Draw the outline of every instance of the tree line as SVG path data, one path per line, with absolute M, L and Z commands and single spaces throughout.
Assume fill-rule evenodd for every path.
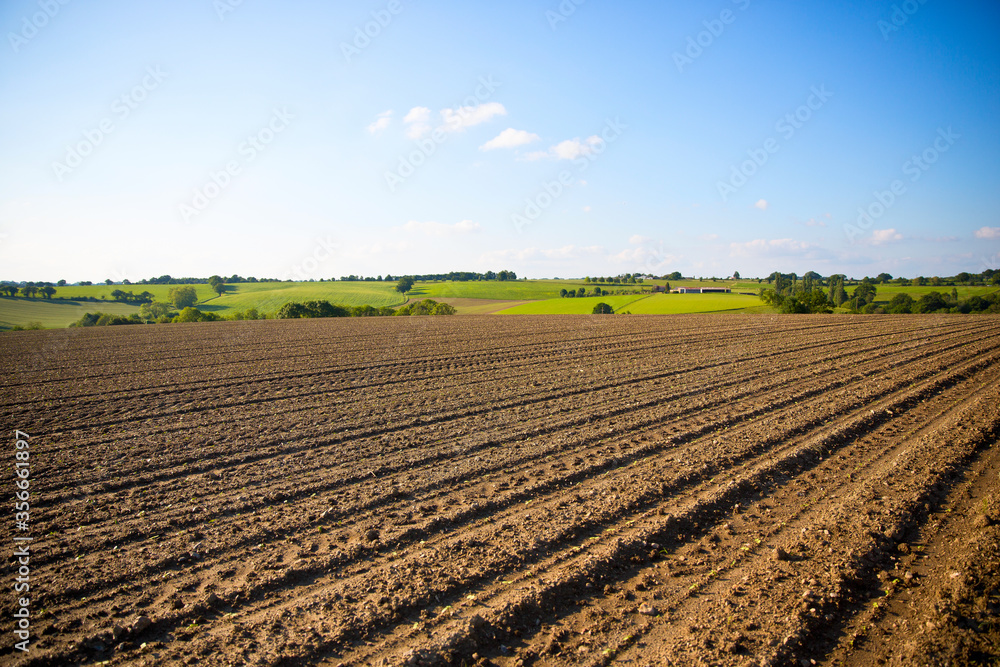
M 356 307 L 335 305 L 326 300 L 310 301 L 303 303 L 291 302 L 284 305 L 276 314 L 276 319 L 320 318 L 341 317 L 371 317 L 394 316 L 427 315 L 455 315 L 456 309 L 449 304 L 439 303 L 429 298 L 397 309 L 386 306 L 376 308 L 370 305 L 357 306 Z
M 797 274 L 782 274 L 776 271 L 767 280 L 775 287 L 760 289 L 759 294 L 762 301 L 784 313 L 832 313 L 834 308 L 847 308 L 856 313 L 875 314 L 980 313 L 1000 313 L 1000 295 L 993 293 L 981 296 L 976 295 L 964 300 L 959 299 L 957 288 L 953 287 L 949 295 L 935 291 L 922 295 L 916 299 L 905 293 L 895 294 L 887 304 L 875 304 L 878 288 L 875 283 L 886 284 L 894 279 L 888 274 L 880 274 L 874 280 L 865 276 L 849 294 L 846 288 L 846 276 L 841 274 L 824 278 L 813 272 L 808 272 L 799 280 Z M 965 274 L 967 283 L 973 280 L 972 276 Z M 829 287 L 829 291 L 824 290 L 823 286 Z M 992 271 L 988 278 L 993 279 Z

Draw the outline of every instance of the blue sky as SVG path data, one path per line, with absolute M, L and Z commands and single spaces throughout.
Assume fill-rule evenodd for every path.
M 773 271 L 930 276 L 1000 267 L 1000 5 L 988 1 L 826 2 L 731 0 L 682 3 L 514 0 L 504 3 L 380 0 L 345 3 L 194 0 L 164 2 L 9 0 L 0 5 L 0 91 L 0 279 L 73 281 L 212 274 L 301 278 L 510 269 L 526 277 L 571 277 L 628 272 L 755 276 Z

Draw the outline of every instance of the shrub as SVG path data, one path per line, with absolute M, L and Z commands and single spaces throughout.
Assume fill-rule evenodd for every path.
M 601 302 L 596 304 L 592 311 L 592 314 L 613 314 L 614 312 L 613 308 L 609 304 Z
M 931 292 L 920 297 L 913 312 L 924 314 L 937 312 L 941 310 L 945 310 L 949 307 L 942 294 L 935 292 Z
M 452 315 L 456 314 L 456 309 L 449 304 L 445 303 L 438 303 L 432 310 L 431 314 L 436 316 L 439 315 Z
M 913 311 L 914 301 L 910 294 L 900 293 L 893 296 L 886 308 L 886 312 L 890 314 L 908 314 Z
M 169 300 L 178 308 L 184 308 L 193 306 L 197 301 L 197 294 L 195 288 L 191 286 L 186 286 L 182 287 L 174 287 L 169 289 L 168 294 Z

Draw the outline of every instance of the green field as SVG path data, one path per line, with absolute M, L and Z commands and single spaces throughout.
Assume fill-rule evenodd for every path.
M 912 298 L 916 299 L 925 294 L 936 292 L 950 296 L 953 286 L 940 286 L 936 287 L 922 286 L 875 285 L 877 291 L 875 301 L 879 303 L 883 302 L 888 303 L 894 295 L 901 293 L 909 294 Z M 981 296 L 999 291 L 996 286 L 978 286 L 974 287 L 962 286 L 955 286 L 960 301 L 975 295 Z M 853 292 L 853 287 L 849 286 L 845 288 L 849 295 Z
M 576 290 L 582 287 L 590 291 L 599 285 L 586 283 L 582 280 L 532 280 L 530 281 L 488 281 L 454 282 L 441 281 L 427 282 L 417 282 L 409 294 L 412 297 L 421 299 L 428 298 L 436 300 L 452 298 L 472 298 L 498 300 L 535 300 L 559 298 L 561 289 Z M 610 292 L 621 290 L 634 290 L 643 287 L 639 285 L 631 286 L 622 286 L 600 285 L 604 289 Z
M 454 303 L 460 314 L 589 314 L 597 302 L 604 301 L 617 311 L 638 314 L 667 314 L 725 312 L 773 312 L 756 297 L 743 294 L 668 295 L 630 294 L 618 295 L 614 292 L 648 289 L 666 281 L 653 281 L 633 286 L 586 283 L 582 280 L 521 280 L 517 281 L 418 282 L 407 296 L 395 292 L 395 282 L 240 283 L 228 285 L 228 292 L 220 297 L 206 284 L 194 285 L 199 298 L 198 309 L 224 316 L 254 308 L 263 313 L 273 314 L 285 304 L 294 301 L 326 300 L 339 305 L 399 306 L 410 300 L 431 299 Z M 118 289 L 138 294 L 148 290 L 157 301 L 166 301 L 170 285 L 93 285 L 58 287 L 53 300 L 2 297 L 0 301 L 0 330 L 37 321 L 47 328 L 66 327 L 87 312 L 103 312 L 128 315 L 139 311 L 137 307 L 109 301 L 111 292 Z M 949 295 L 952 287 L 877 285 L 876 303 L 887 304 L 896 293 L 908 293 L 914 298 L 935 291 Z M 670 282 L 672 288 L 722 286 L 731 288 L 735 292 L 756 292 L 768 284 L 745 280 L 739 281 L 681 280 Z M 608 297 L 559 298 L 559 290 L 592 289 L 598 285 L 611 293 Z M 962 287 L 957 287 L 959 299 L 996 292 L 998 287 Z M 848 295 L 855 287 L 847 286 Z
M 498 314 L 508 315 L 527 314 L 590 314 L 597 303 L 608 303 L 617 313 L 646 314 L 671 314 L 725 312 L 773 312 L 773 310 L 764 306 L 757 297 L 732 294 L 713 294 L 671 295 L 657 294 L 574 298 L 546 300 L 502 310 Z
M 138 307 L 114 302 L 104 303 L 95 303 L 87 301 L 69 301 L 0 297 L 0 329 L 8 329 L 16 325 L 25 326 L 32 322 L 40 322 L 44 328 L 63 328 L 78 320 L 86 313 L 99 311 L 115 314 L 128 315 L 138 312 Z
M 222 315 L 254 308 L 263 313 L 274 313 L 288 302 L 303 302 L 313 300 L 326 300 L 338 305 L 352 306 L 371 305 L 376 307 L 401 305 L 406 302 L 406 297 L 394 290 L 395 283 L 379 282 L 338 282 L 282 283 L 244 283 L 227 286 L 228 290 L 223 296 L 216 296 L 212 291 L 211 298 L 197 306 L 200 310 L 215 312 Z

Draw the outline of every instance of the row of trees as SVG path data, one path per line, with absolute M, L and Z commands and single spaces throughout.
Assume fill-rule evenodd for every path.
M 776 279 L 781 278 L 787 281 L 812 280 L 816 286 L 828 287 L 835 286 L 838 281 L 842 281 L 848 284 L 860 284 L 865 282 L 878 285 L 920 286 L 946 287 L 951 286 L 977 286 L 1000 285 L 1000 270 L 987 269 L 978 274 L 962 272 L 952 277 L 929 277 L 919 276 L 915 278 L 895 278 L 889 273 L 880 273 L 874 278 L 866 277 L 861 280 L 849 279 L 843 274 L 836 274 L 826 277 L 812 271 L 800 276 L 794 273 L 785 274 L 776 272 L 772 274 L 765 279 L 768 284 L 774 283 Z
M 629 274 L 611 277 L 596 277 L 592 278 L 587 276 L 583 279 L 586 284 L 595 283 L 616 284 L 614 285 L 629 284 L 633 285 L 636 284 L 641 283 L 645 280 L 638 274 Z
M 976 295 L 964 300 L 958 298 L 957 290 L 953 288 L 950 294 L 944 294 L 934 291 L 914 299 L 909 294 L 896 294 L 887 306 L 877 308 L 873 312 L 882 312 L 890 314 L 957 313 L 965 314 L 976 313 L 1000 313 L 1000 294 L 996 293 L 987 294 L 982 296 Z
M 845 276 L 832 276 L 829 280 L 829 293 L 822 288 L 822 277 L 812 272 L 806 273 L 800 282 L 795 274 L 787 275 L 776 272 L 769 277 L 768 282 L 773 283 L 773 288 L 762 288 L 759 293 L 761 300 L 768 305 L 777 308 L 784 313 L 832 313 L 832 307 L 843 307 L 846 303 L 855 311 L 859 311 L 873 303 L 877 292 L 875 285 L 867 277 L 848 295 L 845 285 Z
M 468 282 L 479 281 L 506 281 L 517 280 L 517 274 L 512 271 L 504 270 L 499 272 L 488 271 L 484 273 L 472 272 L 454 272 L 435 274 L 422 274 L 407 276 L 415 281 L 429 282 L 434 281 Z M 390 282 L 399 280 L 401 276 L 386 275 L 386 276 L 369 277 L 352 275 L 340 277 L 340 281 L 345 282 L 363 281 Z
M 144 304 L 153 302 L 154 295 L 148 291 L 144 291 L 140 294 L 136 295 L 131 291 L 125 291 L 118 289 L 111 291 L 112 300 L 128 304 Z
M 109 326 L 156 323 L 160 324 L 167 323 L 197 322 L 206 321 L 219 321 L 225 319 L 214 313 L 201 311 L 193 307 L 187 307 L 179 312 L 166 312 L 152 318 L 149 310 L 144 313 L 143 308 L 151 304 L 143 304 L 138 314 L 124 315 L 99 312 L 86 314 L 69 326 L 74 327 Z
M 33 298 L 39 294 L 45 299 L 50 299 L 55 294 L 56 289 L 50 285 L 45 285 L 39 286 L 32 284 L 19 288 L 16 285 L 8 284 L 0 286 L 0 292 L 11 297 L 22 296 L 26 298 Z
M 398 309 L 384 306 L 378 308 L 368 305 L 352 307 L 336 305 L 324 300 L 310 301 L 302 303 L 293 302 L 285 304 L 276 315 L 276 319 L 320 318 L 343 317 L 407 316 L 414 315 L 453 315 L 457 312 L 451 305 L 444 303 L 439 303 L 430 299 L 425 300 L 404 306 Z
M 599 287 L 595 287 L 592 292 L 588 292 L 586 288 L 582 287 L 575 290 L 560 289 L 560 298 L 569 298 L 582 297 L 595 296 L 599 297 L 611 294 L 609 292 Z

